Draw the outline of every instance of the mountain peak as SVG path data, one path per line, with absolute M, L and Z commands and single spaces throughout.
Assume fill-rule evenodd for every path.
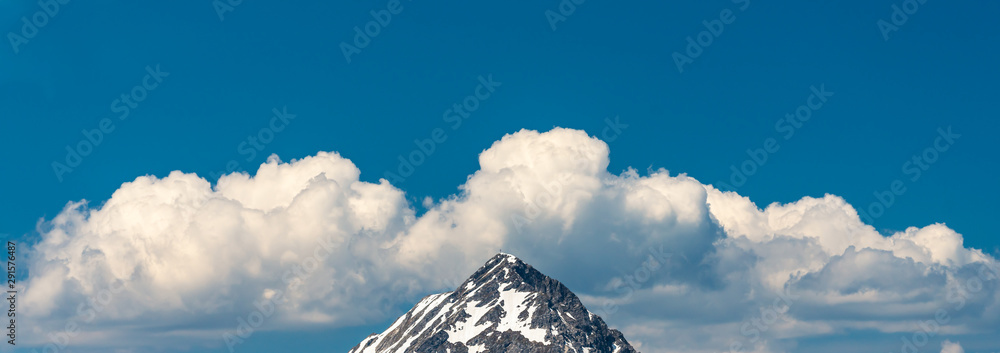
M 511 264 L 509 265 L 523 264 L 527 265 L 526 263 L 516 256 L 512 254 L 503 252 L 499 252 L 484 264 L 484 267 L 492 264 L 496 265 L 497 263 L 502 264 Z
M 515 255 L 501 251 L 494 256 L 495 257 L 502 257 L 510 259 L 512 258 L 513 260 L 520 261 L 520 259 L 515 256 Z
M 543 274 L 512 254 L 500 252 L 490 259 L 454 291 L 427 296 L 408 312 L 399 318 L 383 334 L 372 334 L 349 352 L 357 353 L 480 352 L 489 353 L 511 351 L 533 353 L 561 351 L 631 353 L 635 352 L 619 331 L 608 328 L 602 319 L 585 308 L 576 295 L 559 282 Z
M 525 263 L 516 256 L 512 254 L 507 253 L 500 251 L 489 260 L 488 259 L 487 263 L 483 265 L 486 266 L 492 263 L 500 262 L 502 261 L 510 264 Z
M 546 285 L 545 280 L 548 279 L 555 282 L 532 267 L 514 255 L 501 252 L 496 254 L 467 279 L 455 292 L 462 294 L 490 284 L 504 284 L 511 285 L 516 289 L 523 291 L 534 291 L 541 287 Z

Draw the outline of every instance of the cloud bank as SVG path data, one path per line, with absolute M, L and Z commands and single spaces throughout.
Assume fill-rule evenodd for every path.
M 834 195 L 760 207 L 747 198 L 662 169 L 642 175 L 632 168 L 619 174 L 608 173 L 609 145 L 581 131 L 558 128 L 542 133 L 524 130 L 503 137 L 479 155 L 480 167 L 452 197 L 431 202 L 419 217 L 402 191 L 382 179 L 378 184 L 359 181 L 360 170 L 349 160 L 332 151 L 285 163 L 274 155 L 253 174 L 222 175 L 215 186 L 198 175 L 174 172 L 163 178 L 144 176 L 124 184 L 102 205 L 71 201 L 55 218 L 40 223 L 41 240 L 29 249 L 30 275 L 25 285 L 22 311 L 30 318 L 24 339 L 35 345 L 52 344 L 70 321 L 79 326 L 68 342 L 76 346 L 220 347 L 247 314 L 273 303 L 276 308 L 260 329 L 277 330 L 319 326 L 333 328 L 381 322 L 395 317 L 422 295 L 451 289 L 500 249 L 515 254 L 579 293 L 587 307 L 621 330 L 643 352 L 795 351 L 803 344 L 826 337 L 862 337 L 882 351 L 903 351 L 908 343 L 919 349 L 942 344 L 942 352 L 963 351 L 942 339 L 962 334 L 964 342 L 989 342 L 1000 324 L 997 260 L 979 250 L 964 247 L 962 235 L 942 224 L 923 225 L 885 236 L 862 222 L 853 206 Z

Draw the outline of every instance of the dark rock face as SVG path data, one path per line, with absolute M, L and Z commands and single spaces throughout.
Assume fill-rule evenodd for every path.
M 589 312 L 572 292 L 559 282 L 546 276 L 514 256 L 501 253 L 492 258 L 454 291 L 425 297 L 412 309 L 393 323 L 391 327 L 381 334 L 373 334 L 352 349 L 349 353 L 493 353 L 512 352 L 535 353 L 636 353 L 619 331 L 608 328 L 601 318 Z

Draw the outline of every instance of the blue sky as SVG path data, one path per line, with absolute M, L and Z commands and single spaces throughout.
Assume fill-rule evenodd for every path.
M 906 187 L 871 225 L 884 234 L 941 222 L 964 236 L 964 245 L 998 257 L 1000 244 L 987 220 L 997 213 L 998 129 L 996 101 L 1000 56 L 998 2 L 926 2 L 886 39 L 876 23 L 890 19 L 899 1 L 731 2 L 628 4 L 591 0 L 581 4 L 553 28 L 544 13 L 559 9 L 559 1 L 443 4 L 407 0 L 366 47 L 346 61 L 340 44 L 354 42 L 354 28 L 372 21 L 371 12 L 386 9 L 387 1 L 286 3 L 245 1 L 220 16 L 210 1 L 161 4 L 103 1 L 66 3 L 27 43 L 0 48 L 0 155 L 7 169 L 0 176 L 0 232 L 26 245 L 40 240 L 37 223 L 53 219 L 69 201 L 88 200 L 97 207 L 123 184 L 145 174 L 163 178 L 175 170 L 206 176 L 225 171 L 231 160 L 242 170 L 253 171 L 273 153 L 287 161 L 334 150 L 358 166 L 361 181 L 376 183 L 417 147 L 413 141 L 431 138 L 436 128 L 447 135 L 408 178 L 391 182 L 421 214 L 423 198 L 445 199 L 480 168 L 478 156 L 503 136 L 523 129 L 547 131 L 555 127 L 576 128 L 600 139 L 614 118 L 628 128 L 608 144 L 613 175 L 633 166 L 642 176 L 660 168 L 690 176 L 707 185 L 731 181 L 732 169 L 752 160 L 746 151 L 763 148 L 770 137 L 779 145 L 736 190 L 759 206 L 833 194 L 864 210 L 898 179 Z M 251 352 L 281 347 L 348 349 L 370 332 L 381 331 L 393 316 L 358 326 L 265 333 L 240 350 Z M 673 57 L 728 8 L 735 18 L 680 71 Z M 98 130 L 106 117 L 114 127 L 70 173 L 55 173 L 52 162 L 65 163 L 67 150 L 88 139 L 82 131 Z M 22 19 L 42 10 L 36 2 L 20 1 L 0 4 L 0 30 L 22 35 Z M 457 128 L 445 112 L 475 92 L 483 77 L 499 84 Z M 819 87 L 833 93 L 788 137 L 779 120 L 808 102 Z M 158 67 L 165 73 L 154 88 L 120 120 L 115 101 L 138 86 Z M 961 135 L 914 179 L 910 160 L 934 146 L 940 128 Z M 275 109 L 295 116 L 252 155 L 246 142 L 270 126 Z M 822 337 L 799 341 L 800 348 L 822 343 Z M 847 336 L 867 340 L 868 332 Z

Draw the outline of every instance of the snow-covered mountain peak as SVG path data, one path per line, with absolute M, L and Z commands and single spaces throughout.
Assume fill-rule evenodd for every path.
M 619 352 L 626 353 L 635 352 L 618 330 L 609 329 L 601 318 L 587 310 L 573 293 L 558 281 L 546 276 L 512 254 L 500 253 L 490 259 L 454 291 L 427 296 L 397 320 L 383 334 L 372 334 L 353 349 L 350 353 L 469 352 Z

